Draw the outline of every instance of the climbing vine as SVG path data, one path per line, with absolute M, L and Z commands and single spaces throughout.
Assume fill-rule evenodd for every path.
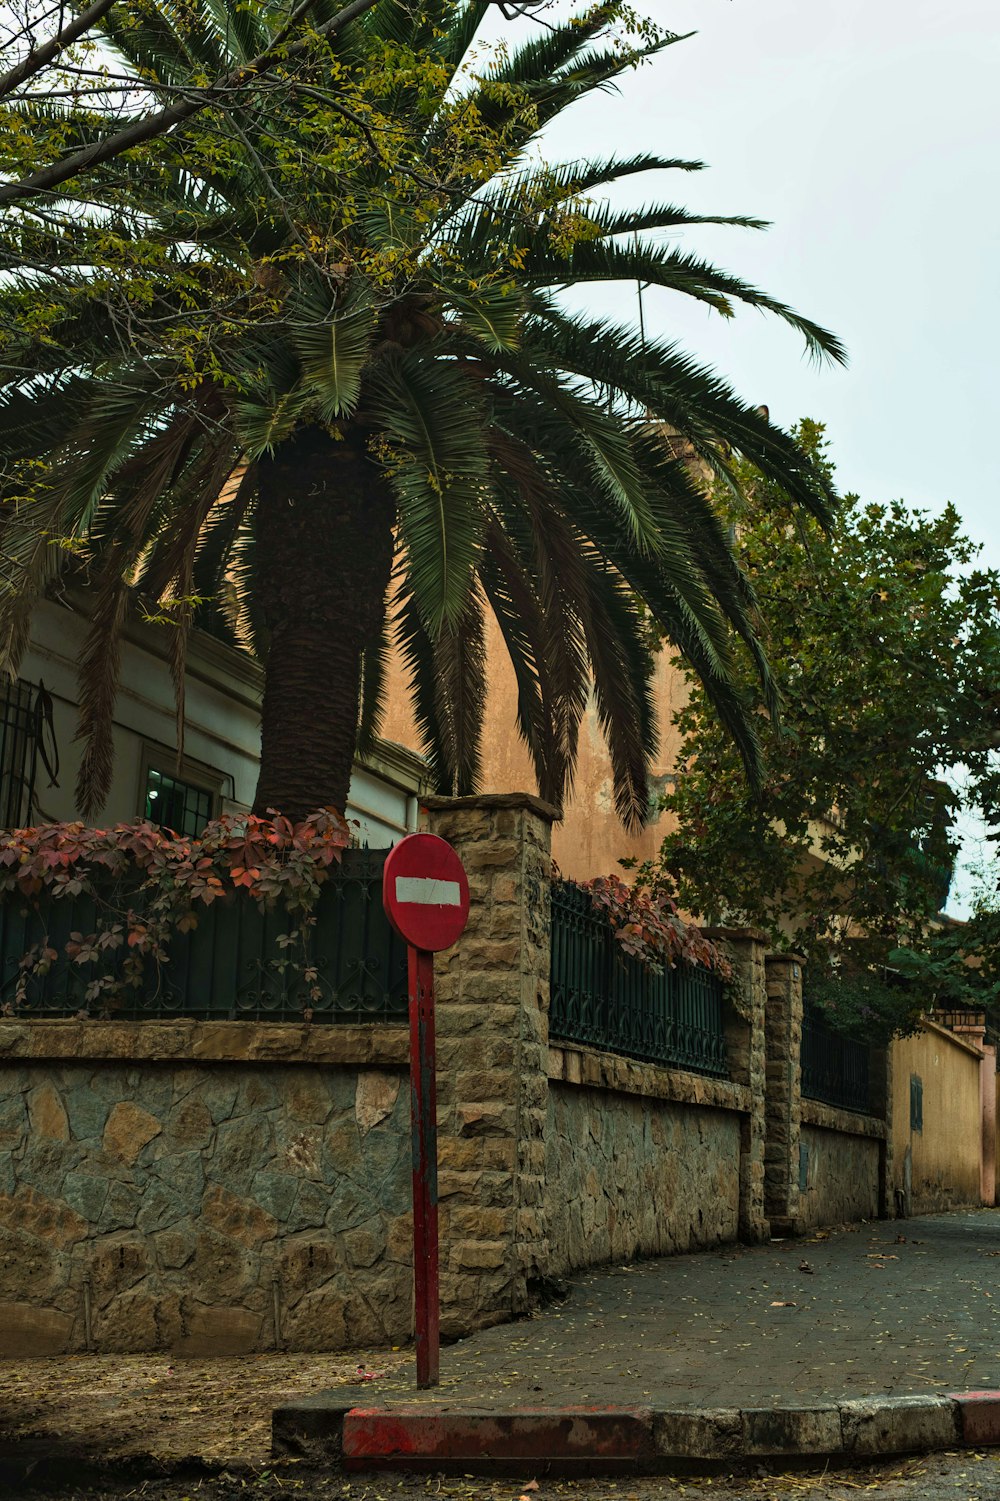
M 296 824 L 283 817 L 226 816 L 208 824 L 197 838 L 185 838 L 144 820 L 99 830 L 77 822 L 58 823 L 0 833 L 0 900 L 10 907 L 17 901 L 51 927 L 56 905 L 76 899 L 95 918 L 88 931 L 74 930 L 58 948 L 46 933 L 22 955 L 11 996 L 5 998 L 0 1010 L 9 1016 L 25 1004 L 32 981 L 43 981 L 57 963 L 65 962 L 81 971 L 85 979 L 84 998 L 86 1008 L 113 1009 L 129 993 L 157 983 L 161 968 L 169 963 L 173 936 L 193 931 L 212 904 L 244 896 L 264 911 L 280 910 L 293 917 L 293 927 L 277 939 L 282 954 L 275 963 L 297 967 L 305 1003 L 320 999 L 318 974 L 310 959 L 309 938 L 321 889 L 349 842 L 349 824 L 340 814 L 325 809 Z

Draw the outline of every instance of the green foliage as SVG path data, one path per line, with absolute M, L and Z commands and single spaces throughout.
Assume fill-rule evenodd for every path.
M 278 963 L 296 967 L 305 1007 L 319 996 L 319 976 L 311 961 L 309 939 L 321 887 L 349 841 L 349 826 L 339 814 L 323 811 L 296 825 L 284 818 L 225 817 L 208 824 L 197 838 L 187 839 L 144 821 L 99 830 L 72 822 L 21 829 L 0 835 L 0 901 L 22 902 L 44 914 L 49 904 L 83 896 L 93 898 L 98 919 L 92 933 L 73 932 L 65 946 L 65 959 L 84 973 L 86 1005 L 105 1012 L 127 993 L 145 987 L 161 966 L 169 963 L 171 937 L 197 928 L 201 913 L 215 902 L 240 898 L 255 901 L 261 909 L 291 913 L 297 924 L 281 939 L 286 950 Z M 24 1002 L 31 980 L 44 977 L 63 957 L 45 937 L 23 955 L 12 1000 L 3 1003 L 2 1014 L 13 1014 Z
M 641 885 L 629 884 L 616 875 L 610 875 L 572 883 L 589 894 L 593 906 L 604 913 L 621 948 L 655 973 L 680 963 L 703 966 L 730 982 L 734 977 L 733 965 L 722 946 L 706 938 L 695 925 L 682 919 L 675 903 L 661 890 L 653 891 Z
M 843 1008 L 857 1018 L 905 1018 L 911 1003 L 895 981 L 895 970 L 919 978 L 924 1000 L 937 990 L 933 958 L 900 958 L 903 949 L 924 948 L 935 915 L 945 903 L 957 840 L 956 817 L 970 801 L 989 798 L 1000 739 L 1000 575 L 975 566 L 977 548 L 964 536 L 956 510 L 948 505 L 937 518 L 902 504 L 866 505 L 852 495 L 840 502 L 831 534 L 785 504 L 779 488 L 744 464 L 740 466 L 741 499 L 719 503 L 737 531 L 739 556 L 756 595 L 782 718 L 771 715 L 753 659 L 745 653 L 738 668 L 744 697 L 759 726 L 769 770 L 759 799 L 748 793 L 737 759 L 700 682 L 688 671 L 689 699 L 675 720 L 683 736 L 677 779 L 663 806 L 677 821 L 645 879 L 664 884 L 684 908 L 709 919 L 763 927 L 779 942 L 811 957 L 809 985 L 816 998 L 840 987 Z M 822 428 L 806 421 L 797 435 L 820 476 L 830 475 Z M 944 776 L 961 762 L 967 789 L 959 793 Z
M 894 1036 L 907 1035 L 916 1030 L 921 1015 L 932 1009 L 932 992 L 926 985 L 927 977 L 920 964 L 913 968 L 897 963 L 898 956 L 905 954 L 908 959 L 926 959 L 922 949 L 886 949 L 886 945 L 860 939 L 856 941 L 844 940 L 821 949 L 814 949 L 805 977 L 805 998 L 809 1006 L 820 1012 L 828 1023 L 840 1033 L 870 1044 L 886 1043 Z
M 677 247 L 677 229 L 750 220 L 699 216 L 667 203 L 624 214 L 609 210 L 601 195 L 623 175 L 696 169 L 700 164 L 652 155 L 552 167 L 538 158 L 539 132 L 560 113 L 679 39 L 611 0 L 492 54 L 474 43 L 485 0 L 386 0 L 334 31 L 336 0 L 291 12 L 277 0 L 121 0 L 50 70 L 0 100 L 4 174 L 23 176 L 199 90 L 198 111 L 42 196 L 22 199 L 0 222 L 0 660 L 13 671 L 26 644 L 33 604 L 61 578 L 87 585 L 93 625 L 81 657 L 82 809 L 97 811 L 108 792 L 120 637 L 130 609 L 162 617 L 170 600 L 204 601 L 179 613 L 172 670 L 181 686 L 187 628 L 201 623 L 266 656 L 273 621 L 262 621 L 255 578 L 285 568 L 284 601 L 294 597 L 296 559 L 255 552 L 258 479 L 303 432 L 329 438 L 323 494 L 331 505 L 360 506 L 356 485 L 337 494 L 338 450 L 368 453 L 390 500 L 379 523 L 395 538 L 398 611 L 360 609 L 352 654 L 370 684 L 393 631 L 409 671 L 420 724 L 443 787 L 476 789 L 482 695 L 475 691 L 485 606 L 496 615 L 517 676 L 519 722 L 544 796 L 559 801 L 572 778 L 578 727 L 593 675 L 622 819 L 640 822 L 647 808 L 647 766 L 656 741 L 643 622 L 647 614 L 685 655 L 753 780 L 759 772 L 756 726 L 734 684 L 733 638 L 745 640 L 763 675 L 751 599 L 717 515 L 670 449 L 676 436 L 729 487 L 742 485 L 737 449 L 811 515 L 828 517 L 829 488 L 786 434 L 675 346 L 640 340 L 635 330 L 567 314 L 561 289 L 636 278 L 691 296 L 727 317 L 741 304 L 784 318 L 818 357 L 843 358 L 835 337 L 774 299 Z M 331 557 L 325 632 L 346 633 L 351 559 Z M 324 685 L 355 723 L 357 686 Z M 378 730 L 378 695 L 365 692 L 365 734 Z M 372 639 L 368 620 L 382 616 L 383 640 Z

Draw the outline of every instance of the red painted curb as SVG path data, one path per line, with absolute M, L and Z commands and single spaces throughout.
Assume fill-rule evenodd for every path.
M 949 1393 L 959 1408 L 963 1440 L 967 1444 L 975 1446 L 1000 1446 L 1000 1390 Z
M 651 1411 L 640 1409 L 580 1407 L 555 1410 L 522 1410 L 507 1414 L 486 1410 L 466 1410 L 441 1413 L 415 1407 L 391 1410 L 354 1408 L 343 1419 L 343 1461 L 345 1469 L 410 1468 L 423 1464 L 487 1459 L 506 1462 L 529 1461 L 576 1465 L 613 1462 L 617 1467 L 635 1465 L 655 1458 Z

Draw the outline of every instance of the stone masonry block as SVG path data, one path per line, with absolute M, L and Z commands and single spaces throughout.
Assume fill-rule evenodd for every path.
M 477 1206 L 453 1207 L 450 1214 L 450 1236 L 456 1239 L 471 1240 L 501 1240 L 508 1231 L 510 1224 L 510 1213 L 508 1209 Z
M 512 839 L 493 839 L 469 844 L 462 840 L 462 856 L 463 862 L 470 873 L 499 868 L 509 868 L 516 865 L 520 852 L 520 845 Z
M 460 1139 L 450 1135 L 441 1135 L 438 1144 L 438 1162 L 439 1168 L 453 1169 L 460 1172 L 473 1171 L 484 1165 L 484 1138 Z
M 474 1203 L 478 1200 L 480 1186 L 484 1175 L 478 1171 L 455 1171 L 443 1169 L 438 1172 L 438 1189 L 439 1199 L 444 1199 L 453 1195 L 466 1197 Z
M 451 1263 L 454 1268 L 465 1270 L 494 1270 L 503 1266 L 506 1258 L 507 1248 L 507 1241 L 468 1240 L 451 1244 Z
M 845 1451 L 856 1456 L 913 1452 L 954 1447 L 960 1436 L 958 1407 L 952 1398 L 915 1396 L 862 1399 L 841 1403 L 840 1407 Z
M 515 1107 L 495 1102 L 460 1104 L 457 1109 L 458 1133 L 464 1137 L 476 1136 L 507 1135 L 513 1132 L 515 1124 Z
M 455 1078 L 456 1098 L 461 1101 L 503 1101 L 512 1095 L 512 1082 L 510 1070 L 480 1068 L 460 1071 Z
M 71 1316 L 23 1302 L 0 1303 L 0 1357 L 7 1358 L 33 1357 L 64 1353 L 70 1348 L 73 1320 Z
M 742 1414 L 743 1450 L 749 1456 L 794 1455 L 827 1455 L 839 1452 L 842 1447 L 841 1417 L 837 1407 L 831 1405 L 805 1408 L 745 1409 Z
M 654 1441 L 657 1454 L 666 1459 L 720 1459 L 738 1455 L 742 1444 L 741 1413 L 735 1409 L 683 1409 L 675 1411 L 660 1411 L 654 1415 Z
M 511 1137 L 485 1137 L 478 1140 L 482 1150 L 482 1160 L 484 1168 L 494 1171 L 513 1173 L 517 1158 L 517 1143 Z

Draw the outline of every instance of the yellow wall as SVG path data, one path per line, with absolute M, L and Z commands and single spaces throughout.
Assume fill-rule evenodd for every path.
M 892 1043 L 894 1187 L 907 1193 L 909 1213 L 927 1212 L 956 1205 L 980 1204 L 980 1162 L 982 1135 L 979 1050 L 938 1025 L 924 1020 L 918 1033 Z M 915 1074 L 922 1081 L 923 1131 L 911 1130 L 911 1079 Z

